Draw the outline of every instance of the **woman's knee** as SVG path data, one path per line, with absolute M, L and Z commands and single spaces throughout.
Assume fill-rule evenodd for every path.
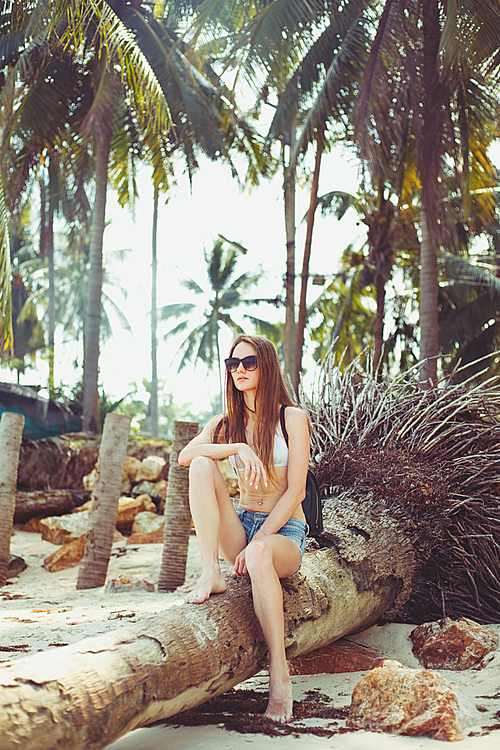
M 261 576 L 265 576 L 273 567 L 273 559 L 272 552 L 267 544 L 262 540 L 254 540 L 247 547 L 245 555 L 245 560 L 250 577 Z
M 216 462 L 212 459 L 205 456 L 198 456 L 193 458 L 189 467 L 189 476 L 190 480 L 196 478 L 209 478 L 215 476 Z

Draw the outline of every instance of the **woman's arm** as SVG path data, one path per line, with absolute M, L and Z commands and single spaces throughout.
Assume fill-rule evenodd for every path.
M 288 482 L 288 487 L 271 512 L 259 531 L 260 536 L 276 533 L 291 517 L 305 496 L 305 492 L 310 449 L 310 436 L 308 419 L 303 410 L 293 407 L 287 407 L 285 414 L 289 449 L 287 478 Z
M 267 487 L 267 476 L 262 462 L 247 443 L 231 443 L 223 444 L 213 443 L 215 430 L 223 415 L 218 415 L 210 420 L 199 434 L 194 438 L 183 448 L 178 457 L 179 464 L 183 466 L 189 466 L 194 458 L 198 456 L 204 456 L 215 460 L 227 458 L 232 455 L 238 455 L 243 464 L 245 472 L 245 480 L 250 479 L 250 484 L 255 483 L 256 489 L 261 480 Z
M 223 415 L 218 415 L 209 420 L 200 433 L 191 440 L 181 451 L 178 457 L 179 464 L 185 466 L 189 466 L 194 457 L 201 456 L 206 456 L 215 459 L 223 459 L 238 452 L 238 444 L 219 444 L 213 442 L 215 430 Z

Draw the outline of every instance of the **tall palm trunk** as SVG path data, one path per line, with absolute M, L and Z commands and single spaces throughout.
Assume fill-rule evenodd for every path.
M 152 271 L 151 292 L 151 380 L 149 413 L 150 429 L 152 436 L 158 438 L 158 384 L 157 361 L 157 249 L 159 188 L 155 185 L 154 190 L 153 220 L 152 227 L 152 262 L 151 267 Z
M 318 190 L 321 161 L 324 148 L 324 139 L 321 135 L 317 141 L 317 145 L 314 170 L 310 196 L 310 202 L 307 217 L 307 223 L 301 279 L 301 286 L 297 327 L 296 332 L 295 361 L 295 371 L 294 384 L 295 390 L 297 390 L 302 370 L 302 360 L 304 340 L 304 335 L 307 317 L 307 291 L 314 222 L 318 199 Z
M 286 151 L 284 146 L 282 153 L 284 177 L 284 200 L 286 247 L 285 303 L 285 318 L 283 347 L 285 364 L 285 374 L 289 376 L 293 383 L 295 375 L 295 228 L 295 200 L 296 170 L 294 164 L 291 165 L 290 160 L 286 164 Z M 289 151 L 291 155 L 295 138 L 295 118 L 288 132 Z
M 123 471 L 130 426 L 130 418 L 123 415 L 108 414 L 105 419 L 99 454 L 96 483 L 92 495 L 92 510 L 86 535 L 84 551 L 80 565 L 76 589 L 86 589 L 100 587 L 105 583 L 118 512 L 118 501 L 121 490 Z
M 376 301 L 376 312 L 374 326 L 374 358 L 373 365 L 374 373 L 382 374 L 382 358 L 384 339 L 383 334 L 385 314 L 386 279 L 382 269 L 382 259 L 380 255 L 377 258 L 377 266 L 375 279 Z
M 437 356 L 439 352 L 438 323 L 438 287 L 437 264 L 438 232 L 438 216 L 440 201 L 439 176 L 441 165 L 443 127 L 443 86 L 440 79 L 438 54 L 441 37 L 438 0 L 422 0 L 423 42 L 423 72 L 424 94 L 422 105 L 422 118 L 417 159 L 419 175 L 421 183 L 421 226 L 422 238 L 421 247 L 420 296 L 420 359 L 424 361 L 421 370 L 421 380 L 435 382 L 437 378 Z
M 391 277 L 395 254 L 393 240 L 395 228 L 394 223 L 395 210 L 393 204 L 385 197 L 383 180 L 380 178 L 378 186 L 378 201 L 377 210 L 365 216 L 364 223 L 368 226 L 369 260 L 375 267 L 376 314 L 374 324 L 374 354 L 373 369 L 374 375 L 381 375 L 383 360 L 386 285 Z
M 90 263 L 86 317 L 84 337 L 84 375 L 83 398 L 83 430 L 94 433 L 100 433 L 100 424 L 98 390 L 98 370 L 100 335 L 102 284 L 103 280 L 103 237 L 105 225 L 105 213 L 110 145 L 111 139 L 111 128 L 101 122 L 94 130 L 96 185 L 96 191 L 92 219 L 89 259 Z
M 55 300 L 54 246 L 54 218 L 58 201 L 57 190 L 57 164 L 53 153 L 50 158 L 49 171 L 49 191 L 47 231 L 47 243 L 46 250 L 47 254 L 48 270 L 49 297 L 48 304 L 48 339 L 49 361 L 49 376 L 48 381 L 50 398 L 54 398 L 55 394 L 55 327 L 56 323 Z
M 439 344 L 438 321 L 438 288 L 437 253 L 435 241 L 433 241 L 425 208 L 422 205 L 421 216 L 421 246 L 420 257 L 421 261 L 420 278 L 420 358 L 422 362 L 420 377 L 422 382 L 435 382 L 437 378 L 437 357 Z
M 24 424 L 24 416 L 13 412 L 3 412 L 0 423 L 0 586 L 4 585 L 7 577 L 10 552 L 10 545 L 15 507 L 15 498 L 18 468 L 19 454 Z
M 170 456 L 167 493 L 164 514 L 165 518 L 164 529 L 164 543 L 161 569 L 157 588 L 162 591 L 171 591 L 184 584 L 191 522 L 191 517 L 189 505 L 189 469 L 178 464 L 178 454 L 198 432 L 198 423 L 175 421 L 171 455 Z

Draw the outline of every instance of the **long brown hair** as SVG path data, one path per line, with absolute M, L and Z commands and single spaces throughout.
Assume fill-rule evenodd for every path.
M 280 405 L 295 406 L 283 379 L 275 346 L 265 336 L 241 334 L 235 339 L 230 350 L 230 357 L 238 344 L 243 342 L 252 346 L 257 356 L 259 372 L 259 378 L 255 401 L 255 411 L 254 446 L 270 478 L 274 478 L 273 453 L 275 432 L 279 417 Z M 216 428 L 213 442 L 247 442 L 245 430 L 246 424 L 246 412 L 243 392 L 237 389 L 230 374 L 226 372 L 225 388 L 226 414 Z

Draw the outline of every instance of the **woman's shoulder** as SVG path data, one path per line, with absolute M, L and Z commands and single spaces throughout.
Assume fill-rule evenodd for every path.
M 287 428 L 290 424 L 293 430 L 294 427 L 299 428 L 308 425 L 308 418 L 304 410 L 299 407 L 287 405 L 285 409 L 285 417 Z

